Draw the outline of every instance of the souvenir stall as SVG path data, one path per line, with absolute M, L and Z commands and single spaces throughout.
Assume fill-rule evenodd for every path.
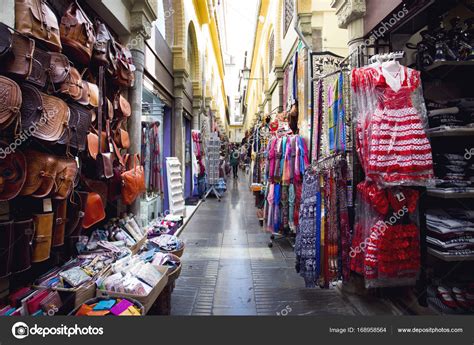
M 0 199 L 2 219 L 0 226 L 0 315 L 66 315 L 76 309 L 75 315 L 141 315 L 151 310 L 163 289 L 171 287 L 180 267 L 179 260 L 167 253 L 181 255 L 184 247 L 174 236 L 140 226 L 140 221 L 126 211 L 147 189 L 144 169 L 138 155 L 126 153 L 131 142 L 126 129 L 127 120 L 131 115 L 131 107 L 125 96 L 134 82 L 134 67 L 130 51 L 118 42 L 115 34 L 93 10 L 74 1 L 49 2 L 34 0 L 15 2 L 15 29 L 0 23 L 0 93 L 3 97 L 0 109 L 1 149 L 0 169 L 2 173 Z M 150 176 L 150 186 L 161 189 L 158 175 Z M 101 296 L 101 290 L 107 291 L 108 297 Z

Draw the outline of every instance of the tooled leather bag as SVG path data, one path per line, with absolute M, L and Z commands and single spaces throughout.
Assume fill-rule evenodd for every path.
M 45 197 L 50 194 L 53 189 L 56 179 L 58 161 L 57 157 L 37 151 L 29 150 L 25 150 L 25 156 L 27 160 L 26 180 L 19 194 L 23 196 L 31 195 L 37 197 Z
M 138 153 L 133 155 L 126 155 L 125 162 L 127 169 L 122 175 L 122 200 L 125 205 L 131 205 L 136 199 L 139 195 L 146 191 L 145 178 L 143 166 L 140 163 L 140 159 Z
M 22 33 L 35 38 L 44 43 L 51 51 L 60 52 L 62 48 L 58 21 L 54 13 L 44 0 L 15 0 L 15 28 Z
M 92 114 L 90 110 L 84 107 L 77 104 L 73 103 L 69 104 L 70 116 L 66 130 L 62 137 L 58 141 L 59 144 L 67 145 L 78 150 L 80 152 L 84 151 L 86 147 L 86 140 L 90 125 L 91 124 Z
M 63 158 L 57 157 L 58 162 L 55 180 L 55 190 L 52 191 L 51 197 L 55 199 L 65 199 L 69 196 L 73 189 L 76 178 L 77 177 L 78 169 L 76 161 L 72 158 Z
M 0 58 L 4 57 L 6 55 L 11 51 L 12 47 L 12 35 L 9 29 L 5 24 L 1 23 L 0 24 Z
M 19 78 L 26 79 L 31 73 L 33 66 L 33 57 L 35 49 L 35 41 L 25 36 L 15 33 L 12 36 L 12 48 L 11 52 L 7 56 L 2 64 L 2 71 L 7 74 L 12 75 Z
M 72 57 L 82 64 L 86 65 L 90 62 L 95 39 L 95 32 L 92 23 L 79 5 L 77 1 L 73 1 L 69 6 L 61 19 L 60 32 L 62 43 L 65 51 L 69 53 L 71 57 Z
M 69 75 L 71 67 L 72 67 L 68 57 L 60 53 L 53 52 L 49 52 L 51 58 L 51 62 L 49 70 L 51 82 L 55 84 L 60 84 L 64 83 Z
M 14 199 L 20 192 L 23 187 L 26 180 L 26 159 L 24 155 L 21 151 L 17 150 L 15 152 L 5 153 L 0 156 L 0 201 L 6 201 Z M 4 153 L 7 146 L 7 142 L 0 142 Z
M 33 86 L 26 84 L 22 84 L 21 88 L 23 96 L 23 100 L 21 110 L 21 116 L 22 128 L 29 131 L 33 137 L 49 142 L 54 143 L 60 139 L 64 133 L 69 119 L 69 109 L 66 103 L 60 99 L 40 92 Z
M 0 76 L 0 129 L 4 129 L 11 125 L 14 122 L 19 120 L 20 116 L 20 111 L 22 103 L 22 93 L 20 88 L 18 84 L 14 81 L 6 77 Z
M 77 69 L 73 67 L 70 67 L 70 70 L 64 82 L 60 84 L 59 92 L 70 97 L 72 100 L 77 101 L 81 99 L 82 95 L 82 79 L 81 75 Z

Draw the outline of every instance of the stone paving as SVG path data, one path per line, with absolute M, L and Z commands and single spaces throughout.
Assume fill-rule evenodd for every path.
M 295 257 L 292 247 L 285 241 L 279 241 L 272 248 L 268 248 L 269 234 L 264 232 L 257 219 L 253 196 L 243 179 L 236 181 L 230 178 L 227 185 L 228 189 L 220 203 L 213 196 L 203 202 L 180 236 L 187 243 L 183 258 L 183 268 L 172 296 L 172 315 L 374 315 L 401 314 L 385 299 L 341 293 L 336 287 L 328 290 L 305 288 L 303 279 L 297 274 L 294 267 Z

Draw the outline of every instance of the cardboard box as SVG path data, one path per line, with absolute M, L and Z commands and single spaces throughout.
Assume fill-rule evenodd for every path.
M 134 299 L 138 301 L 143 305 L 145 309 L 145 313 L 149 313 L 148 312 L 155 302 L 160 294 L 163 290 L 167 284 L 168 280 L 167 272 L 169 267 L 163 266 L 156 266 L 163 275 L 159 282 L 155 286 L 147 296 L 141 296 L 132 294 L 109 291 L 97 289 L 96 296 L 99 297 L 126 298 Z M 107 273 L 112 274 L 111 270 Z

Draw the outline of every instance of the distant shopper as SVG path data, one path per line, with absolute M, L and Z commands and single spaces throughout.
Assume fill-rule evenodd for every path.
M 236 148 L 231 152 L 230 157 L 230 164 L 233 170 L 233 176 L 236 180 L 238 177 L 238 170 L 240 159 L 240 153 L 238 148 Z

